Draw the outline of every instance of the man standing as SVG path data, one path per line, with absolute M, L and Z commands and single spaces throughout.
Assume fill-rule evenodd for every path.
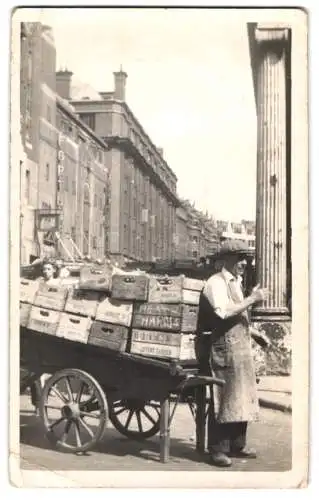
M 196 349 L 201 372 L 206 375 L 213 374 L 217 377 L 225 381 L 224 387 L 213 387 L 211 395 L 211 406 L 208 419 L 208 449 L 212 464 L 221 467 L 232 466 L 231 457 L 256 458 L 256 451 L 246 447 L 247 423 L 256 419 L 258 412 L 258 403 L 255 368 L 251 346 L 251 336 L 247 311 L 252 305 L 266 298 L 266 290 L 255 287 L 249 297 L 244 298 L 241 283 L 246 266 L 249 249 L 245 244 L 239 241 L 224 242 L 219 256 L 223 262 L 222 270 L 208 279 L 201 293 L 199 308 Z

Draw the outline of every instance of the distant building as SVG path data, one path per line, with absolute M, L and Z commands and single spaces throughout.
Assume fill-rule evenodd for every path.
M 176 209 L 178 202 L 176 191 L 177 178 L 164 159 L 162 150 L 156 147 L 125 101 L 125 91 L 127 75 L 123 70 L 114 73 L 115 87 L 113 92 L 97 92 L 89 86 L 72 87 L 72 73 L 65 71 L 57 72 L 57 89 L 61 96 L 70 102 L 81 119 L 100 139 L 104 140 L 108 147 L 107 160 L 110 170 L 110 195 L 109 250 L 110 256 L 121 264 L 126 261 L 150 261 L 158 259 L 170 259 L 174 257 L 175 251 L 174 237 L 175 229 Z
M 221 241 L 230 240 L 239 240 L 246 243 L 253 252 L 255 249 L 255 223 L 251 221 L 243 221 L 239 223 L 235 223 L 229 221 L 226 228 L 221 233 Z
M 198 210 L 187 200 L 182 200 L 180 206 L 177 210 L 176 215 L 176 236 L 177 240 L 176 251 L 176 258 L 182 258 L 191 259 L 197 261 L 215 252 L 218 247 L 217 227 L 213 220 Z

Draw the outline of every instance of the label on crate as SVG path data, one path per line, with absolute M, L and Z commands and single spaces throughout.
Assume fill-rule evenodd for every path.
M 172 346 L 156 344 L 152 344 L 132 341 L 131 349 L 131 353 L 139 354 L 151 357 L 168 358 L 172 358 L 179 359 L 180 355 L 180 346 Z
M 181 317 L 176 317 L 160 315 L 146 315 L 134 314 L 133 321 L 133 326 L 138 328 L 166 330 L 173 331 L 179 331 L 181 327 Z
M 132 334 L 132 341 L 141 342 L 161 344 L 166 345 L 179 346 L 181 342 L 181 335 L 177 333 L 173 333 L 153 331 L 141 330 L 133 329 Z
M 142 303 L 140 304 L 135 304 L 134 309 L 135 314 L 150 315 L 163 315 L 181 317 L 181 304 L 173 304 L 151 303 Z

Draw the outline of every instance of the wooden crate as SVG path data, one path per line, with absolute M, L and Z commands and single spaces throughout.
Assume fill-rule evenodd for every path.
M 182 308 L 181 304 L 170 304 L 148 303 L 138 304 L 134 306 L 132 326 L 139 329 L 140 328 L 148 330 L 154 330 L 174 332 L 178 332 L 181 330 Z
M 197 327 L 198 313 L 198 306 L 183 304 L 182 307 L 182 313 L 181 332 L 186 333 L 192 333 L 196 332 Z
M 182 301 L 184 304 L 199 305 L 200 295 L 201 292 L 193 290 L 183 289 L 182 292 Z
M 80 274 L 79 288 L 84 289 L 106 291 L 110 291 L 111 287 L 111 281 L 112 271 L 110 267 L 104 266 L 82 266 Z
M 200 292 L 203 289 L 205 282 L 202 280 L 190 278 L 184 276 L 183 281 L 183 289 L 192 290 Z
M 63 311 L 66 301 L 68 290 L 65 288 L 53 285 L 49 285 L 45 283 L 40 283 L 39 288 L 36 294 L 33 304 L 41 308 L 45 308 L 58 311 Z
M 95 317 L 101 294 L 100 292 L 94 290 L 74 289 L 69 290 L 67 299 L 64 310 L 70 313 L 79 314 L 85 316 Z
M 183 278 L 182 276 L 174 277 L 167 277 L 153 276 L 150 278 L 149 301 L 151 303 L 182 303 L 182 288 Z
M 92 321 L 89 317 L 78 316 L 67 313 L 62 313 L 60 319 L 56 333 L 57 337 L 62 337 L 70 340 L 83 343 L 87 343 L 91 325 Z
M 33 304 L 40 283 L 37 281 L 25 279 L 20 279 L 20 301 L 23 302 Z
M 190 334 L 182 334 L 167 332 L 161 332 L 133 329 L 132 334 L 132 339 L 130 353 L 139 354 L 149 357 L 154 357 L 183 360 L 193 360 L 197 358 L 195 356 L 194 341 L 195 336 Z
M 48 334 L 55 335 L 59 322 L 61 313 L 58 311 L 50 310 L 42 308 L 36 306 L 32 306 L 31 309 L 28 323 L 27 328 L 44 333 Z
M 112 298 L 124 300 L 147 301 L 148 297 L 149 285 L 149 277 L 146 275 L 141 275 L 126 273 L 128 274 L 114 274 L 112 277 L 112 293 L 111 291 Z
M 28 322 L 32 305 L 28 303 L 26 303 L 20 302 L 20 326 L 25 327 L 27 327 Z
M 96 320 L 114 324 L 126 326 L 130 326 L 132 321 L 133 307 L 133 302 L 125 302 L 115 299 L 106 297 L 103 301 L 100 302 L 97 308 L 96 316 Z
M 108 323 L 97 321 L 93 321 L 88 339 L 88 344 L 103 347 L 105 347 L 116 351 L 125 352 L 128 339 L 128 328 L 124 326 L 119 325 L 115 325 Z

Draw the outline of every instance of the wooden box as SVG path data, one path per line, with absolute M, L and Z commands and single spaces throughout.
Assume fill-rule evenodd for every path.
M 183 289 L 192 290 L 199 292 L 203 289 L 205 282 L 202 280 L 190 278 L 188 278 L 184 276 L 183 281 Z
M 133 310 L 133 303 L 128 302 L 124 302 L 116 299 L 106 297 L 103 301 L 100 302 L 97 308 L 96 316 L 96 320 L 119 325 L 127 326 L 131 325 Z
M 182 334 L 167 332 L 161 332 L 141 330 L 133 329 L 131 347 L 131 353 L 143 355 L 149 357 L 153 357 L 173 359 L 184 360 L 192 360 L 196 359 L 195 355 L 194 342 L 195 336 L 190 334 Z
M 126 274 L 114 274 L 112 277 L 112 298 L 124 300 L 147 301 L 148 297 L 149 285 L 149 277 L 146 275 L 140 275 L 128 273 Z
M 67 300 L 65 306 L 65 311 L 70 313 L 79 314 L 86 316 L 95 317 L 97 309 L 101 294 L 100 292 L 92 290 L 76 289 L 70 289 L 68 295 Z
M 29 319 L 31 309 L 32 305 L 28 303 L 26 303 L 20 302 L 20 326 L 25 327 L 27 327 Z
M 78 316 L 66 313 L 62 313 L 60 319 L 56 334 L 58 337 L 62 337 L 70 340 L 83 343 L 87 343 L 91 325 L 92 321 L 89 317 Z
M 185 304 L 197 305 L 199 304 L 200 294 L 201 292 L 193 290 L 183 289 L 182 292 L 182 302 Z
M 39 286 L 40 283 L 37 281 L 25 279 L 20 279 L 20 301 L 28 303 L 33 304 L 35 297 L 36 294 L 38 290 Z
M 111 285 L 111 280 L 112 272 L 111 268 L 104 266 L 82 266 L 80 274 L 79 288 L 84 289 L 106 291 L 110 291 Z
M 27 328 L 44 333 L 54 335 L 56 334 L 56 332 L 60 318 L 61 313 L 59 311 L 49 310 L 34 306 L 32 306 L 31 309 L 28 323 Z
M 124 352 L 126 348 L 128 337 L 128 328 L 124 326 L 116 325 L 111 324 L 98 321 L 93 321 L 88 339 L 88 344 L 103 347 L 117 351 Z
M 53 285 L 49 285 L 45 283 L 40 283 L 39 288 L 36 294 L 34 301 L 34 305 L 38 306 L 38 307 L 50 309 L 58 311 L 62 311 L 64 308 L 68 292 L 69 291 L 65 288 Z
M 132 325 L 134 328 L 150 330 L 155 330 L 171 332 L 179 332 L 181 329 L 181 322 L 182 310 L 180 304 L 170 304 L 148 303 L 142 304 L 135 304 L 134 308 Z
M 182 276 L 174 277 L 165 277 L 153 276 L 150 278 L 149 301 L 151 303 L 182 303 L 182 288 L 183 278 Z
M 189 305 L 187 304 L 183 304 L 182 307 L 182 313 L 181 332 L 186 333 L 192 333 L 196 332 L 197 327 L 198 313 L 198 306 Z

